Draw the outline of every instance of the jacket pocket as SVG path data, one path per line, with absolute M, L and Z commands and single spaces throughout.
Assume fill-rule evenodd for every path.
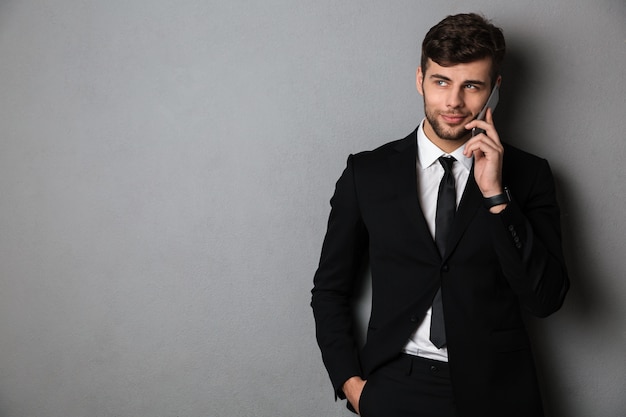
M 367 394 L 367 390 L 368 390 L 370 386 L 370 382 L 366 380 L 366 382 L 361 393 L 359 400 L 359 415 L 362 417 L 367 417 L 367 412 L 368 408 L 369 407 L 365 406 Z

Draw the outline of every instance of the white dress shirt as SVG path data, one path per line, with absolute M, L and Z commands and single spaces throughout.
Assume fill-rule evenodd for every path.
M 457 208 L 460 201 L 468 179 L 474 158 L 468 158 L 463 155 L 464 145 L 449 154 L 445 153 L 428 139 L 423 130 L 423 120 L 417 131 L 417 150 L 416 167 L 419 202 L 433 239 L 435 235 L 435 219 L 439 185 L 444 173 L 442 165 L 437 161 L 440 156 L 453 156 L 457 162 L 453 166 L 453 171 L 456 187 L 456 202 Z M 406 353 L 441 361 L 448 361 L 448 353 L 446 347 L 439 349 L 430 342 L 430 331 L 432 308 L 427 311 L 425 318 L 409 339 L 403 350 Z

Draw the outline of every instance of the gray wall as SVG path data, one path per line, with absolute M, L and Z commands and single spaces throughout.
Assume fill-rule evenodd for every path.
M 89 0 L 23 1 L 0 1 L 0 367 L 0 415 L 4 417 L 169 416 L 349 416 L 341 404 L 336 404 L 314 340 L 310 293 L 334 185 L 349 153 L 372 148 L 411 132 L 422 115 L 422 104 L 413 84 L 420 42 L 428 28 L 447 14 L 471 10 L 485 13 L 504 28 L 511 49 L 497 121 L 502 137 L 550 160 L 558 182 L 573 287 L 564 309 L 549 319 L 533 325 L 548 405 L 555 417 L 618 417 L 625 410 L 626 336 L 625 168 L 626 96 L 626 5 L 623 0 L 432 1 L 313 1 Z

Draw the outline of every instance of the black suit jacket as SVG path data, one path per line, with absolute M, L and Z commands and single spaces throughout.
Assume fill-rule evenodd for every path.
M 318 269 L 315 275 L 312 301 L 318 344 L 337 395 L 344 398 L 341 386 L 349 378 L 358 374 L 365 379 L 380 366 L 396 357 L 425 315 L 438 288 L 442 288 L 451 379 L 460 416 L 542 416 L 541 404 L 528 337 L 522 318 L 522 309 L 543 318 L 560 308 L 569 285 L 561 247 L 560 219 L 552 175 L 547 161 L 505 144 L 503 181 L 513 195 L 513 200 L 501 214 L 493 215 L 485 208 L 482 196 L 471 173 L 456 214 L 445 256 L 440 255 L 427 226 L 418 201 L 416 167 L 416 131 L 405 138 L 386 144 L 375 150 L 350 156 L 331 200 L 331 211 Z M 372 280 L 372 308 L 365 347 L 358 349 L 354 336 L 351 302 L 363 260 L 368 255 Z

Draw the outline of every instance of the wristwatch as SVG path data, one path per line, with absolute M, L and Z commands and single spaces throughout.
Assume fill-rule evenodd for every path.
M 504 192 L 500 194 L 491 197 L 483 198 L 484 203 L 487 209 L 498 205 L 507 203 L 511 202 L 511 195 L 508 187 L 504 187 Z

